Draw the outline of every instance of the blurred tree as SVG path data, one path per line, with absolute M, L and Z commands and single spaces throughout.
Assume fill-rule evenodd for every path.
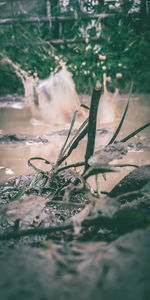
M 50 3 L 50 16 L 72 17 L 68 20 L 57 20 L 45 23 L 16 24 L 16 31 L 18 44 L 13 45 L 13 47 L 7 46 L 3 49 L 3 55 L 7 55 L 15 62 L 19 62 L 23 69 L 31 71 L 31 74 L 37 73 L 40 78 L 45 78 L 58 67 L 61 60 L 65 61 L 69 70 L 73 73 L 78 92 L 90 92 L 97 80 L 101 80 L 103 72 L 112 77 L 113 87 L 119 87 L 128 91 L 128 86 L 131 80 L 135 80 L 134 89 L 139 92 L 150 92 L 149 80 L 150 72 L 149 68 L 150 54 L 150 25 L 149 21 L 150 7 L 150 0 L 119 0 L 115 1 L 101 0 L 52 0 L 50 1 L 44 0 Z M 13 31 L 11 25 L 4 26 L 0 25 L 0 43 L 14 42 L 13 35 Z M 51 40 L 79 39 L 83 39 L 83 43 L 72 43 L 52 44 Z M 105 18 L 100 17 L 96 19 L 91 19 L 91 16 L 98 14 L 110 14 L 110 16 Z M 4 65 L 0 70 L 1 73 L 3 68 L 3 77 L 8 76 L 8 66 L 6 74 Z M 2 81 L 1 93 L 5 90 L 4 85 L 5 80 Z M 96 37 L 95 41 L 89 40 Z M 30 16 L 30 9 L 27 14 Z

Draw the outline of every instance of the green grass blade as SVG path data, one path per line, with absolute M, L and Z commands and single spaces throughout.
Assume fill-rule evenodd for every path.
M 150 126 L 150 122 L 146 124 L 136 130 L 118 142 L 125 142 L 136 135 L 137 134 L 146 128 Z
M 70 168 L 75 168 L 80 167 L 85 165 L 85 163 L 83 162 L 79 162 L 77 163 L 76 163 L 64 166 L 60 168 L 56 171 L 55 175 L 61 172 Z
M 89 110 L 89 107 L 85 104 L 80 104 L 80 107 L 82 107 L 88 110 Z
M 103 174 L 113 172 L 117 172 L 118 170 L 117 168 L 111 165 L 107 164 L 96 164 L 91 166 L 87 169 L 87 171 L 83 174 L 83 178 L 86 179 L 91 176 L 99 174 Z
M 33 168 L 35 171 L 39 173 L 39 172 L 44 174 L 45 172 L 42 170 L 34 166 L 31 162 L 33 160 L 41 160 L 45 162 L 46 164 L 50 164 L 51 166 L 55 165 L 53 163 L 43 158 L 39 157 L 33 157 L 29 159 L 28 162 L 28 166 Z
M 79 133 L 82 129 L 87 123 L 88 122 L 88 118 L 84 121 L 73 138 L 71 140 L 67 146 L 67 143 L 69 138 L 71 134 L 72 129 L 74 125 L 78 111 L 80 107 L 83 107 L 89 110 L 89 107 L 87 105 L 81 104 L 80 105 L 74 112 L 70 127 L 68 133 L 67 137 L 63 146 L 60 152 L 57 162 L 61 160 L 66 152 L 70 147 L 74 140 L 75 140 Z
M 80 133 L 74 141 L 70 147 L 67 154 L 60 159 L 58 160 L 57 165 L 59 166 L 72 152 L 78 145 L 81 139 L 82 140 L 84 138 L 87 133 L 88 129 L 88 125 L 86 125 L 86 126 Z
M 128 99 L 124 112 L 120 122 L 113 136 L 109 142 L 108 145 L 112 144 L 115 140 L 119 133 L 123 124 L 124 120 L 128 110 L 129 102 L 133 86 L 133 84 L 132 82 L 130 89 L 129 96 L 128 94 Z
M 74 112 L 70 127 L 68 133 L 67 137 L 64 143 L 64 144 L 61 149 L 60 152 L 58 159 L 59 160 L 62 158 L 65 152 L 65 147 L 67 143 L 71 133 L 73 127 L 75 122 L 78 111 L 78 107 Z
M 66 148 L 65 147 L 65 152 L 70 148 L 73 143 L 79 135 L 82 129 L 87 125 L 89 118 L 87 118 L 82 124 L 79 128 L 77 132 L 68 144 Z

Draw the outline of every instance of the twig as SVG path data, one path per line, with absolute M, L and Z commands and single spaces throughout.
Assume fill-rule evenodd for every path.
M 45 235 L 49 234 L 53 232 L 65 230 L 74 228 L 72 223 L 64 223 L 60 225 L 51 226 L 53 227 L 43 228 L 39 228 L 23 230 L 10 232 L 5 233 L 0 235 L 0 240 L 8 240 L 12 238 L 15 239 L 19 239 L 21 237 L 26 236 L 41 235 Z
M 25 236 L 44 235 L 48 235 L 55 232 L 61 232 L 69 229 L 73 229 L 74 227 L 75 217 L 72 218 L 74 219 L 71 218 L 67 221 L 66 221 L 62 224 L 49 227 L 45 228 L 37 228 L 24 230 L 9 232 L 2 234 L 0 234 L 0 241 L 14 239 L 18 239 Z M 114 219 L 102 216 L 97 216 L 96 214 L 96 217 L 92 217 L 84 219 L 81 223 L 81 226 L 84 227 L 88 227 L 93 225 L 106 226 L 112 226 L 114 221 L 112 220 Z M 91 206 L 87 206 L 87 210 L 89 211 L 91 210 Z M 80 214 L 79 217 L 81 216 Z

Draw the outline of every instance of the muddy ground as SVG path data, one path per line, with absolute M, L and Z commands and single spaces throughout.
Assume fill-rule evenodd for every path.
M 100 186 L 105 192 L 98 198 L 96 193 L 87 185 L 87 189 L 80 189 L 82 181 L 80 171 L 73 170 L 58 173 L 54 180 L 49 181 L 47 185 L 43 185 L 45 179 L 32 173 L 30 168 L 30 174 L 24 163 L 32 156 L 36 155 L 44 150 L 47 158 L 51 157 L 54 161 L 57 156 L 57 149 L 66 135 L 68 129 L 54 128 L 50 128 L 44 124 L 29 124 L 29 113 L 27 105 L 15 97 L 9 107 L 3 107 L 7 101 L 1 101 L 1 130 L 0 145 L 4 165 L 1 170 L 0 201 L 0 300 L 19 299 L 46 300 L 53 299 L 84 299 L 88 300 L 95 299 L 109 300 L 113 298 L 117 300 L 149 300 L 150 288 L 150 216 L 150 188 L 149 131 L 137 136 L 130 146 L 125 162 L 135 163 L 142 167 L 126 169 L 125 173 L 109 175 L 105 184 Z M 101 128 L 100 141 L 105 134 L 109 140 L 112 128 Z M 149 105 L 145 104 L 143 116 L 149 120 Z M 128 127 L 133 129 L 135 120 L 131 119 L 132 112 L 128 119 Z M 70 193 L 69 186 L 74 185 L 76 190 L 79 188 L 80 193 Z M 139 117 L 140 125 L 142 125 L 143 117 Z M 82 144 L 79 158 L 84 149 Z M 19 115 L 16 106 L 21 110 Z M 122 132 L 127 134 L 126 129 Z M 22 127 L 17 126 L 22 123 Z M 130 172 L 132 173 L 125 177 Z
M 27 190 L 35 175 L 27 175 L 19 177 L 0 185 L 1 205 L 0 222 L 0 272 L 1 276 L 0 287 L 1 299 L 69 299 L 111 299 L 144 299 L 148 299 L 150 291 L 149 281 L 150 277 L 150 268 L 149 264 L 150 254 L 150 206 L 149 202 L 150 196 L 150 166 L 146 166 L 132 172 L 122 183 L 123 190 L 115 193 L 115 199 L 112 192 L 111 197 L 103 195 L 100 199 L 96 198 L 96 205 L 79 225 L 78 215 L 89 205 L 91 200 L 85 192 L 72 197 L 69 203 L 63 200 L 63 192 L 56 194 L 51 186 L 39 193 L 39 187 L 42 183 L 42 179 L 33 189 Z M 70 171 L 68 175 L 60 174 L 53 184 L 55 184 L 55 190 L 62 184 L 67 186 L 73 179 L 73 175 Z M 138 174 L 140 188 L 135 190 L 130 187 Z M 17 194 L 21 190 L 27 191 L 22 196 Z M 128 192 L 124 193 L 124 184 Z

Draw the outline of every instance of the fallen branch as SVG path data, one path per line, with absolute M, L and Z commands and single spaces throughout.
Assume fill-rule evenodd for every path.
M 62 224 L 49 227 L 45 228 L 39 228 L 29 229 L 17 231 L 8 232 L 1 234 L 0 235 L 0 241 L 14 239 L 18 239 L 25 236 L 45 235 L 48 235 L 55 232 L 61 232 L 70 229 L 74 229 L 75 222 L 79 221 L 76 219 L 75 221 L 75 216 L 74 216 Z M 112 224 L 113 220 L 110 218 L 102 216 L 98 216 L 94 217 L 89 217 L 85 219 L 81 222 L 81 226 L 84 227 L 88 227 L 93 225 L 100 226 L 104 226 L 108 225 L 112 226 Z M 86 208 L 85 206 L 86 212 L 86 213 L 90 211 L 91 207 L 87 206 Z M 83 216 L 83 211 L 82 212 L 81 221 Z

